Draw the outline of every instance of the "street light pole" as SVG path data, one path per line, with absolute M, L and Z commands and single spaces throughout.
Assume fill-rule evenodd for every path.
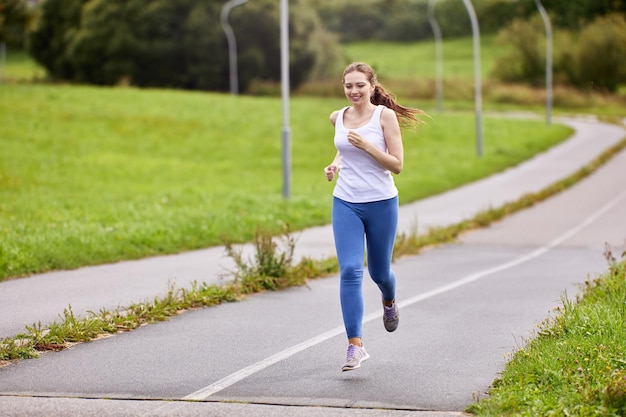
M 435 82 L 436 92 L 436 109 L 439 114 L 442 110 L 443 94 L 443 65 L 442 42 L 442 36 L 440 27 L 435 17 L 434 10 L 437 0 L 429 0 L 428 5 L 428 19 L 433 31 L 435 42 L 435 64 L 436 78 Z
M 553 85 L 552 76 L 552 70 L 553 66 L 552 62 L 553 54 L 553 38 L 551 24 L 549 16 L 542 4 L 540 0 L 534 0 L 543 20 L 546 33 L 546 122 L 549 126 L 551 124 L 552 102 L 552 83 Z
M 483 155 L 482 145 L 483 136 L 482 127 L 482 95 L 481 78 L 480 55 L 480 37 L 478 21 L 474 8 L 470 0 L 463 0 L 471 21 L 473 34 L 474 62 L 475 84 L 475 107 L 476 129 L 476 149 L 478 157 Z M 436 45 L 436 83 L 437 105 L 437 111 L 440 112 L 442 108 L 443 84 L 443 75 L 442 40 L 441 31 L 434 14 L 434 8 L 437 0 L 429 0 L 428 5 L 428 18 L 434 34 Z
M 283 182 L 283 197 L 287 200 L 291 195 L 291 147 L 289 121 L 289 90 L 290 86 L 289 79 L 289 33 L 288 10 L 288 0 L 281 0 L 280 17 L 281 74 L 282 107 L 283 111 L 282 146 Z
M 234 33 L 228 21 L 228 16 L 232 8 L 247 2 L 247 0 L 230 0 L 225 3 L 221 10 L 220 18 L 222 26 L 226 36 L 228 45 L 229 53 L 230 86 L 231 94 L 236 95 L 239 89 L 238 84 L 237 52 L 236 41 Z
M 6 77 L 6 43 L 4 42 L 0 42 L 0 82 L 4 82 Z
M 482 146 L 482 96 L 481 77 L 480 54 L 480 37 L 478 21 L 474 8 L 470 0 L 463 0 L 471 20 L 473 35 L 474 57 L 475 93 L 475 107 L 476 129 L 476 148 L 478 156 L 482 156 L 483 151 Z

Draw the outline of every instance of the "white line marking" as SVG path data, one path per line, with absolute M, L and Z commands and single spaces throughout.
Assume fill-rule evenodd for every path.
M 540 256 L 567 240 L 595 221 L 618 204 L 626 195 L 626 190 L 587 217 L 584 221 L 547 244 L 525 255 L 505 263 L 467 276 L 461 279 L 398 303 L 400 309 L 479 280 L 492 274 L 503 271 L 527 262 Z M 184 400 L 203 400 L 235 384 L 248 377 L 311 347 L 344 333 L 344 328 L 341 326 L 296 345 L 238 371 L 210 385 L 182 398 Z M 365 316 L 363 320 L 364 324 L 380 318 L 383 313 L 377 312 Z

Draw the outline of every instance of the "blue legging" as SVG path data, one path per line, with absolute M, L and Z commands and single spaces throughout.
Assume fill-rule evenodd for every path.
M 348 338 L 362 337 L 362 323 L 364 311 L 362 287 L 364 263 L 365 243 L 367 241 L 367 262 L 369 274 L 380 290 L 383 299 L 389 301 L 395 299 L 395 275 L 391 268 L 391 262 L 397 226 L 398 214 L 398 198 L 366 203 L 350 203 L 334 197 L 333 201 L 332 222 L 336 249 L 340 270 L 340 297 L 344 324 Z

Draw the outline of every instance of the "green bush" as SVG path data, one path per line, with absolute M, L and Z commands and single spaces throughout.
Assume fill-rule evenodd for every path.
M 493 75 L 500 80 L 507 82 L 526 82 L 537 85 L 545 78 L 545 49 L 546 45 L 545 40 L 543 26 L 540 19 L 536 18 L 531 20 L 516 20 L 508 27 L 500 32 L 497 37 L 497 43 L 503 45 L 509 45 L 512 49 L 512 54 L 503 56 L 497 60 L 493 71 Z
M 225 35 L 220 22 L 220 13 L 224 2 L 219 0 L 65 0 L 47 0 L 43 4 L 39 20 L 31 35 L 30 49 L 35 58 L 45 67 L 53 78 L 100 85 L 129 84 L 144 87 L 163 87 L 225 91 L 230 87 L 228 50 Z M 278 82 L 280 78 L 280 54 L 279 3 L 272 0 L 257 0 L 232 9 L 229 20 L 236 35 L 239 55 L 240 88 L 243 92 L 255 80 Z M 324 32 L 316 12 L 306 6 L 304 1 L 292 1 L 290 5 L 290 71 L 292 86 L 297 86 L 316 72 L 323 71 L 339 58 L 335 39 Z
M 541 0 L 545 7 L 551 15 L 555 27 L 578 31 L 598 17 L 613 13 L 626 13 L 626 0 Z M 533 2 L 529 1 L 522 3 L 527 3 L 527 7 L 534 7 Z
M 557 30 L 554 34 L 553 62 L 554 83 L 609 92 L 617 92 L 621 84 L 626 83 L 626 20 L 622 14 L 613 14 L 597 18 L 579 33 Z M 540 86 L 545 78 L 546 48 L 545 29 L 538 17 L 530 20 L 516 20 L 508 27 L 498 34 L 498 43 L 512 47 L 512 52 L 499 58 L 494 67 L 493 76 L 501 81 L 510 82 L 522 82 Z
M 597 89 L 613 92 L 617 92 L 621 83 L 626 83 L 626 20 L 622 14 L 612 14 L 597 19 L 589 25 L 581 32 L 577 47 L 578 51 L 574 74 L 571 80 L 573 84 L 579 87 Z

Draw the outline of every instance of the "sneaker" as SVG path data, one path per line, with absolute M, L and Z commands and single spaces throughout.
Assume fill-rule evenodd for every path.
M 365 348 L 350 344 L 347 351 L 346 360 L 342 368 L 342 371 L 348 371 L 357 369 L 361 367 L 361 363 L 365 361 L 370 358 L 369 354 L 366 352 Z
M 391 306 L 386 306 L 383 304 L 384 309 L 383 316 L 383 320 L 385 328 L 388 332 L 392 332 L 396 330 L 398 326 L 399 322 L 399 312 L 395 300 Z

